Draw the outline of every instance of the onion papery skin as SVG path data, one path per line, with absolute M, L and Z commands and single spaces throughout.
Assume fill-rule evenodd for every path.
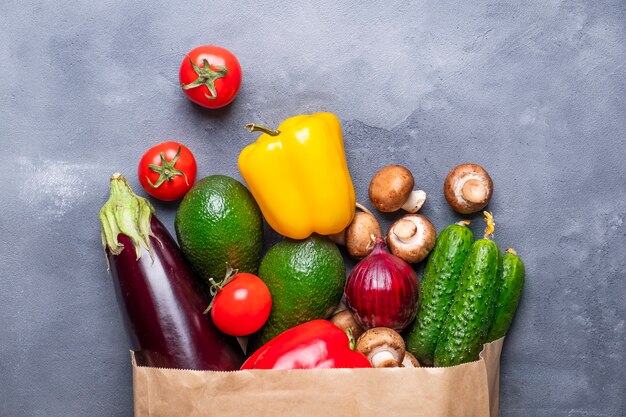
M 376 327 L 387 327 L 399 331 L 403 330 L 415 317 L 419 299 L 419 287 L 417 275 L 410 265 L 401 259 L 389 253 L 382 238 L 377 238 L 374 250 L 354 267 L 348 277 L 345 289 L 345 301 L 355 318 L 364 329 Z

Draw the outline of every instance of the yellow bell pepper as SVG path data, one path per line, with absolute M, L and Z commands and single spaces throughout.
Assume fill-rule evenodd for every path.
M 242 150 L 238 160 L 239 169 L 268 223 L 278 233 L 293 239 L 305 239 L 313 233 L 324 235 L 335 234 L 345 229 L 352 221 L 355 211 L 355 192 L 347 165 L 340 123 L 333 113 L 323 112 L 310 115 L 300 115 L 287 119 L 275 130 L 254 124 L 245 125 L 251 132 L 258 131 L 264 132 L 259 139 Z

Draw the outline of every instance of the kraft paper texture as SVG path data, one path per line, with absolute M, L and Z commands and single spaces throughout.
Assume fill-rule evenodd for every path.
M 192 417 L 205 416 L 238 417 L 250 416 L 261 417 L 329 417 L 333 416 L 352 417 L 387 417 L 414 416 L 443 417 L 498 417 L 500 355 L 504 338 L 485 345 L 478 361 L 447 368 L 326 369 L 277 371 L 271 370 L 251 370 L 226 372 L 167 369 L 138 366 L 135 353 L 131 352 L 133 371 L 134 409 L 136 417 Z

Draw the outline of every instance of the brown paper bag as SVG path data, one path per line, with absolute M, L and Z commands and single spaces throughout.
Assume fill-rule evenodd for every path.
M 138 366 L 134 352 L 132 356 L 134 397 L 135 417 L 183 417 L 209 416 L 232 417 L 285 417 L 289 416 L 308 417 L 354 416 L 365 417 L 393 416 L 462 417 L 498 417 L 500 355 L 504 338 L 492 343 L 485 344 L 478 361 L 448 368 L 327 369 L 313 370 L 252 370 L 225 372 L 166 369 Z

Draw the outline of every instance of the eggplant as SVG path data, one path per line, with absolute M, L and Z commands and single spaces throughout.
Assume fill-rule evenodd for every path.
M 243 353 L 236 339 L 219 332 L 208 315 L 202 314 L 209 303 L 197 286 L 198 281 L 173 238 L 164 226 L 157 218 L 153 207 L 147 200 L 134 194 L 126 179 L 120 174 L 114 174 L 111 178 L 111 196 L 100 212 L 103 245 L 115 287 L 117 298 L 131 343 L 132 349 L 138 352 L 137 357 L 141 365 L 166 368 L 230 371 L 239 369 L 244 359 Z

